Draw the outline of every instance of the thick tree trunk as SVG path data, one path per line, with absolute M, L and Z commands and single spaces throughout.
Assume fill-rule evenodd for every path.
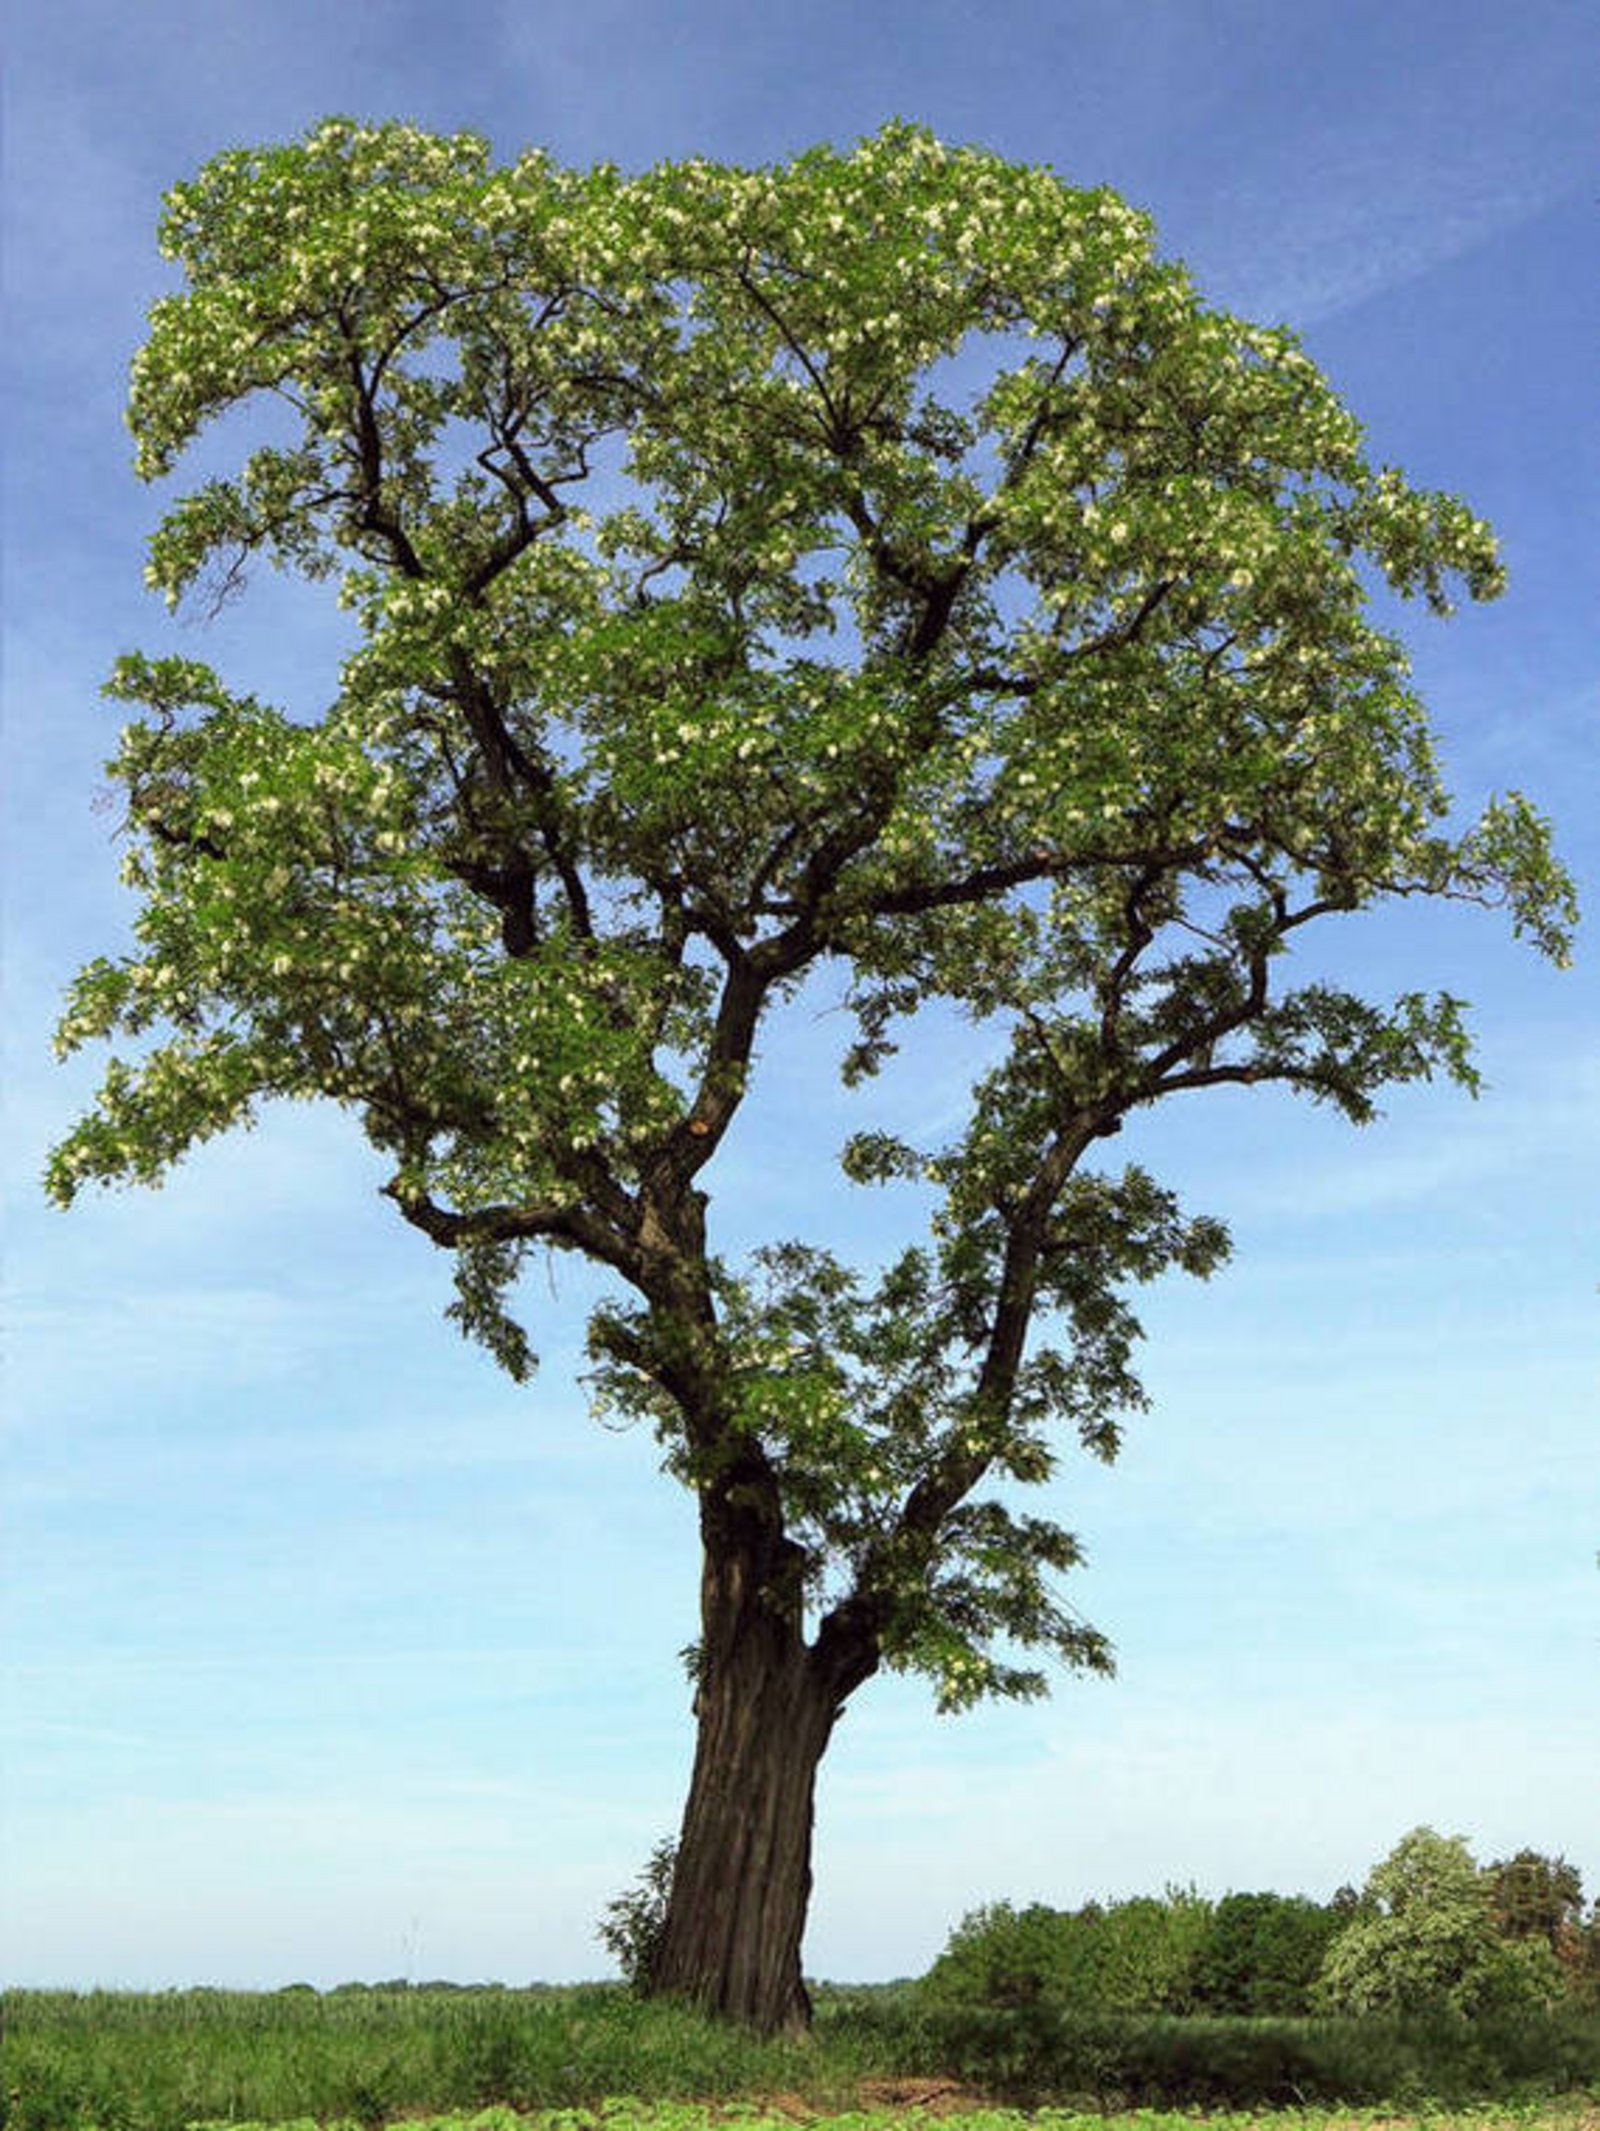
M 780 1651 L 778 1636 L 750 1633 L 724 1663 L 710 1663 L 699 1695 L 697 1748 L 662 1941 L 652 1971 L 652 1993 L 688 1999 L 706 2010 L 769 2034 L 806 2027 L 811 2011 L 802 1980 L 801 1943 L 810 1894 L 814 1795 L 817 1773 L 838 1713 L 836 1695 L 819 1677 L 802 1642 Z
M 723 1504 L 702 1503 L 706 1548 L 696 1754 L 662 1938 L 651 1970 L 651 1994 L 679 1998 L 768 2034 L 807 2027 L 811 2009 L 802 1979 L 801 1944 L 811 1889 L 813 1810 L 818 1769 L 847 1694 L 876 1666 L 876 1650 L 853 1650 L 848 1664 L 837 1649 L 807 1647 L 792 1577 L 799 1551 L 779 1534 Z

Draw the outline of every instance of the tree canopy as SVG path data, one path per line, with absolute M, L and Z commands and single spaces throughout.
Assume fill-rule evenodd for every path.
M 997 1902 L 964 1916 L 921 1985 L 930 2007 L 998 2008 L 1042 2005 L 1079 2014 L 1144 2012 L 1303 2017 L 1318 2010 L 1363 2015 L 1478 2014 L 1591 2003 L 1593 1927 L 1582 1926 L 1582 1876 L 1567 1860 L 1528 1850 L 1479 1870 L 1464 1840 L 1423 1827 L 1411 1831 L 1370 1871 L 1362 1896 L 1343 1888 L 1329 1904 L 1269 1892 L 1229 1893 L 1214 1902 L 1190 1888 L 1084 1906 L 1075 1912 Z
M 1508 1937 L 1497 1934 L 1493 1874 L 1479 1870 L 1463 1837 L 1444 1837 L 1424 1826 L 1408 1833 L 1368 1875 L 1362 1908 L 1331 1943 L 1318 1984 L 1318 2000 L 1324 2009 L 1357 2014 L 1377 2012 L 1424 2013 L 1445 2009 L 1466 2015 L 1552 2004 L 1563 1994 L 1562 1970 L 1549 1943 L 1542 1936 Z
M 530 1248 L 579 1251 L 618 1277 L 590 1324 L 597 1396 L 659 1429 L 671 1469 L 700 1495 L 713 1594 L 801 1637 L 836 1701 L 884 1662 L 928 1673 L 944 1706 L 1040 1687 L 1028 1650 L 1098 1666 L 1107 1648 L 1057 1597 L 1077 1542 L 981 1487 L 1050 1476 L 1064 1431 L 1106 1457 L 1139 1393 L 1128 1288 L 1171 1267 L 1211 1272 L 1227 1240 L 1138 1166 L 1104 1167 L 1102 1145 L 1152 1102 L 1220 1086 L 1282 1083 L 1364 1121 L 1383 1087 L 1440 1072 L 1473 1081 L 1460 1001 L 1417 991 L 1380 1003 L 1297 972 L 1292 948 L 1314 921 L 1417 895 L 1500 905 L 1540 950 L 1564 955 L 1572 898 L 1538 815 L 1514 794 L 1456 826 L 1401 643 L 1371 618 L 1375 583 L 1437 609 L 1501 589 L 1494 537 L 1469 507 L 1367 459 L 1359 426 L 1293 338 L 1209 307 L 1122 200 L 905 125 L 780 166 L 569 170 L 537 151 L 497 166 L 481 139 L 332 119 L 297 144 L 222 154 L 168 196 L 161 241 L 184 286 L 156 303 L 130 397 L 140 473 L 161 479 L 214 418 L 250 407 L 259 439 L 236 467 L 173 501 L 151 544 L 148 580 L 172 604 L 223 600 L 258 560 L 333 588 L 356 643 L 313 707 L 263 704 L 191 658 L 126 656 L 108 691 L 134 712 L 110 771 L 123 791 L 137 945 L 78 978 L 60 1040 L 131 1039 L 49 1169 L 60 1201 L 92 1182 L 146 1182 L 276 1097 L 344 1104 L 385 1157 L 398 1212 L 457 1259 L 457 1318 L 519 1376 L 533 1364 L 514 1285 Z M 787 1000 L 831 969 L 855 1019 L 845 1078 L 870 1077 L 934 1001 L 993 1032 L 964 1128 L 938 1147 L 862 1131 L 841 1150 L 849 1178 L 919 1184 L 930 1226 L 886 1266 L 850 1267 L 820 1242 L 784 1237 L 737 1265 L 714 1247 L 708 1175 Z

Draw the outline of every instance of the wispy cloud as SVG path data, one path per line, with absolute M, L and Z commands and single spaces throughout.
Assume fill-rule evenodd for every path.
M 1305 76 L 1291 85 L 1269 131 L 1257 106 L 1209 185 L 1188 217 L 1200 254 L 1224 268 L 1235 302 L 1304 325 L 1332 317 L 1512 231 L 1592 179 L 1592 101 L 1598 88 L 1592 18 L 1581 0 L 1539 0 L 1518 11 L 1484 10 L 1453 20 L 1442 44 L 1423 14 L 1342 9 L 1337 33 L 1262 45 L 1279 65 L 1293 50 Z
M 1577 1175 L 1600 1164 L 1593 1122 L 1600 1113 L 1600 1026 L 1595 1025 L 1591 1050 L 1574 1047 L 1575 1030 L 1565 1028 L 1555 1057 L 1516 1056 L 1504 1043 L 1493 1069 L 1497 1081 L 1476 1104 L 1452 1093 L 1407 1115 L 1404 1133 L 1394 1121 L 1383 1121 L 1361 1136 L 1342 1135 L 1337 1151 L 1297 1161 L 1290 1168 L 1248 1171 L 1230 1194 L 1230 1210 L 1240 1221 L 1279 1217 L 1313 1221 L 1439 1203 L 1498 1179 L 1544 1172 L 1558 1160 L 1561 1191 L 1575 1186 Z

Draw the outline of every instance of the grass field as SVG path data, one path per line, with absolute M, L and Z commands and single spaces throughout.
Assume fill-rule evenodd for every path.
M 1271 2122 L 1334 2131 L 1416 2116 L 1427 2102 L 1430 2122 L 1600 2130 L 1600 2021 L 1504 2037 L 1356 2023 L 1145 2021 L 1073 2026 L 993 2014 L 952 2024 L 927 2015 L 912 1991 L 823 1992 L 813 2035 L 769 2044 L 668 2006 L 640 2004 L 618 1989 L 598 1986 L 565 1991 L 417 1988 L 139 1994 L 18 1992 L 7 1997 L 0 2108 L 3 2131 L 195 2131 L 195 2126 L 338 2131 L 525 2131 L 781 2131 L 824 2120 L 872 2131 L 923 2123 L 938 2131 L 1005 2131 L 1026 2120 L 998 2102 L 1027 2103 L 1047 2131 L 1079 2131 L 1112 2111 L 1137 2128 L 1192 2123 L 1201 2104 L 1213 2127 Z M 1462 2110 L 1491 2095 L 1497 2107 Z
M 1404 2131 L 1411 2121 L 1422 2131 L 1582 2131 L 1593 2131 L 1600 2116 L 1518 2110 L 1491 2110 L 1418 2118 L 1298 2110 L 1291 2116 L 1185 2116 L 1149 2109 L 1113 2119 L 1064 2110 L 963 2110 L 934 2116 L 913 2110 L 862 2110 L 810 2120 L 815 2131 L 1002 2131 L 1106 2131 L 1107 2122 L 1136 2131 Z M 504 2108 L 408 2119 L 402 2131 L 801 2131 L 801 2119 L 791 2112 L 711 2110 L 643 2101 L 617 2101 L 598 2111 L 544 2110 L 528 2115 Z M 358 2118 L 319 2122 L 307 2115 L 282 2125 L 194 2125 L 191 2131 L 367 2131 Z

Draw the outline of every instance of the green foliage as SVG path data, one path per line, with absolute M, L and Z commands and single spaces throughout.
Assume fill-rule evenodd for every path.
M 1293 974 L 1302 927 L 1419 894 L 1497 905 L 1547 955 L 1566 956 L 1573 898 L 1538 816 L 1512 793 L 1459 835 L 1403 649 L 1369 619 L 1364 572 L 1438 611 L 1501 587 L 1494 537 L 1465 504 L 1368 461 L 1358 425 L 1293 338 L 1209 307 L 1122 200 L 898 123 L 855 146 L 748 171 L 693 158 L 634 176 L 527 155 L 497 167 L 481 139 L 330 118 L 297 143 L 222 153 L 168 195 L 161 240 L 184 285 L 155 305 L 130 394 L 140 472 L 160 480 L 217 417 L 271 409 L 271 440 L 166 509 L 146 574 L 168 603 L 216 604 L 260 561 L 335 589 L 356 637 L 341 670 L 292 707 L 261 704 L 187 657 L 123 658 L 107 692 L 132 712 L 110 770 L 123 797 L 136 946 L 80 974 L 59 1043 L 119 1042 L 95 1106 L 53 1154 L 48 1184 L 63 1204 L 88 1183 L 147 1183 L 273 1098 L 341 1103 L 384 1157 L 398 1212 L 459 1262 L 457 1322 L 519 1378 L 534 1366 L 514 1287 L 531 1248 L 580 1251 L 617 1278 L 591 1329 L 598 1394 L 661 1430 L 671 1471 L 762 1522 L 770 1609 L 813 1616 L 853 1681 L 885 1662 L 929 1675 L 944 1707 L 1040 1689 L 1026 1651 L 1103 1669 L 1108 1646 L 1053 1595 L 1075 1540 L 977 1493 L 987 1481 L 1046 1479 L 1062 1429 L 1105 1457 L 1141 1398 L 1130 1290 L 1173 1269 L 1208 1275 L 1227 1243 L 1137 1168 L 1100 1169 L 1101 1145 L 1149 1103 L 1209 1087 L 1279 1083 L 1364 1121 L 1384 1088 L 1439 1073 L 1475 1085 L 1459 1001 L 1410 991 L 1382 1005 Z M 872 1280 L 799 1243 L 721 1264 L 699 1180 L 733 1126 L 778 1009 L 825 970 L 842 980 L 857 1027 L 845 1078 L 870 1076 L 931 1000 L 988 1027 L 994 1056 L 948 1145 L 858 1135 L 843 1156 L 850 1176 L 914 1185 L 928 1237 Z
M 930 2004 L 1013 2009 L 1046 2003 L 1093 2014 L 1188 2012 L 1201 2002 L 1202 1978 L 1213 1925 L 1213 1905 L 1186 1890 L 1169 1889 L 1164 1899 L 1141 1897 L 1103 1907 L 1093 1903 L 1076 1912 L 1060 1912 L 1038 1904 L 1019 1911 L 1004 1901 L 972 1912 L 957 1928 L 923 1985 Z
M 629 1990 L 642 1995 L 647 1992 L 666 1919 L 676 1857 L 676 1843 L 668 1837 L 655 1846 L 634 1887 L 610 1901 L 596 1932 L 615 1961 Z
M 924 1982 L 923 1991 L 929 2003 L 1014 2008 L 1036 2003 L 1060 1990 L 1068 1959 L 1067 1915 L 1037 1903 L 1021 1911 L 1003 1900 L 969 1912 L 957 1926 Z
M 1406 1835 L 1367 1877 L 1364 1906 L 1330 1945 L 1317 1986 L 1317 2001 L 1326 2010 L 1345 2013 L 1452 2014 L 1466 2016 L 1534 2010 L 1553 2005 L 1562 1994 L 1561 1970 L 1549 1945 L 1533 1937 L 1507 1943 L 1496 1934 L 1490 1885 L 1474 1862 L 1463 1837 L 1446 1838 L 1423 1826 Z
M 1012 2008 L 952 2004 L 884 2008 L 880 2021 L 905 2033 L 905 2061 L 941 2071 L 982 2092 L 1032 2107 L 1051 2102 L 1086 2103 L 1104 2114 L 1135 2109 L 1298 2109 L 1310 2104 L 1384 2104 L 1391 2118 L 1396 2108 L 1454 2107 L 1559 2094 L 1586 2095 L 1600 2080 L 1600 2021 L 1535 2013 L 1403 2020 L 1395 2018 L 1257 2019 L 1097 2013 L 1041 2002 Z
M 1230 1893 L 1217 1902 L 1192 1981 L 1198 2004 L 1209 2013 L 1244 2015 L 1296 2015 L 1310 2011 L 1312 1990 L 1330 1943 L 1345 1921 L 1335 1909 L 1318 1905 L 1304 1897 L 1262 1893 Z
M 510 2131 L 511 2112 L 548 2112 L 542 2131 L 711 2131 L 731 2106 L 760 2123 L 760 2096 L 801 2094 L 820 2115 L 860 2109 L 867 2078 L 960 2079 L 974 2094 L 1108 2107 L 1250 2107 L 1300 2102 L 1449 2102 L 1581 2092 L 1600 2083 L 1600 2020 L 1492 2016 L 1478 2021 L 1263 2021 L 1067 2015 L 1048 2005 L 1004 2009 L 928 2004 L 920 1992 L 892 1988 L 818 1992 L 818 2027 L 806 2043 L 767 2043 L 672 2007 L 641 2002 L 616 1989 L 529 1992 L 436 1986 L 313 1993 L 7 1994 L 4 2131 L 194 2131 L 224 2124 L 353 2131 L 382 2084 L 391 2121 L 443 2118 L 440 2131 Z M 889 2131 L 906 2113 L 876 2109 L 853 2120 Z M 973 2118 L 973 2131 L 1014 2131 L 989 2110 Z
M 1563 1857 L 1552 1858 L 1527 1847 L 1509 1858 L 1485 1866 L 1493 1924 L 1500 1936 L 1511 1939 L 1541 1938 L 1555 1950 L 1579 1925 L 1583 1909 L 1582 1877 L 1578 1868 Z
M 407 2119 L 406 2131 L 720 2131 L 726 2114 L 703 2106 L 663 2105 L 622 2098 L 594 2110 L 539 2111 L 531 2114 L 495 2109 Z M 940 2111 L 941 2131 L 1103 2131 L 1104 2115 L 1054 2107 L 1025 2111 L 992 2105 Z M 855 2109 L 840 2117 L 820 2119 L 856 2131 L 906 2131 L 926 2119 L 918 2109 L 887 2108 Z M 1534 2118 L 1525 2109 L 1474 2112 L 1476 2131 L 1565 2131 L 1566 2118 L 1553 2112 Z M 289 2123 L 219 2123 L 187 2126 L 184 2131 L 363 2131 L 352 2119 L 318 2123 L 302 2118 Z M 793 2119 L 786 2109 L 753 2104 L 740 2108 L 735 2120 L 743 2131 L 790 2131 Z M 1140 2131 L 1191 2131 L 1193 2116 L 1144 2108 L 1139 2115 Z M 1299 2131 L 1354 2131 L 1346 2117 L 1325 2121 L 1304 2110 L 1296 2118 Z M 1221 2131 L 1258 2131 L 1250 2117 L 1211 2115 Z M 1380 2117 L 1373 2131 L 1383 2131 Z
M 1510 1890 L 1504 1864 L 1480 1874 L 1463 1842 L 1419 1828 L 1373 1870 L 1361 1897 L 1346 1889 L 1328 1906 L 1271 1893 L 1231 1894 L 1214 1903 L 1182 1890 L 1069 1912 L 996 1902 L 966 1916 L 922 1984 L 923 2003 L 937 2009 L 1025 2014 L 1037 2007 L 1047 2030 L 1057 2017 L 1080 2023 L 1143 2014 L 1294 2018 L 1319 2013 L 1387 2017 L 1517 2017 L 1587 2004 L 1581 1965 L 1590 1941 L 1573 1917 L 1582 1891 L 1574 1868 L 1533 1872 L 1522 1852 Z M 1516 1913 L 1528 1926 L 1518 1937 L 1505 1936 L 1499 1921 L 1516 1885 L 1524 1897 Z
M 1600 1900 L 1591 1906 L 1587 1919 L 1569 1927 L 1562 1935 L 1556 1950 L 1561 1963 L 1570 1995 L 1576 2004 L 1600 2012 Z
M 1191 2012 L 1198 2003 L 1197 1968 L 1209 1943 L 1214 1905 L 1190 1890 L 1169 1888 L 1163 1898 L 1143 1897 L 1110 1906 L 1101 1923 L 1100 1999 L 1109 2007 L 1131 2011 Z
M 328 1993 L 7 1993 L 3 2085 L 4 2131 L 185 2131 L 199 2121 L 394 2121 L 423 2110 L 596 2109 L 606 2096 L 633 2093 L 659 2101 L 732 2100 L 742 2094 L 801 2090 L 827 2100 L 879 2064 L 873 2037 L 858 2026 L 837 2045 L 761 2044 L 746 2033 L 670 2006 L 642 2003 L 615 1987 L 523 1991 L 433 1987 L 342 1988 Z

